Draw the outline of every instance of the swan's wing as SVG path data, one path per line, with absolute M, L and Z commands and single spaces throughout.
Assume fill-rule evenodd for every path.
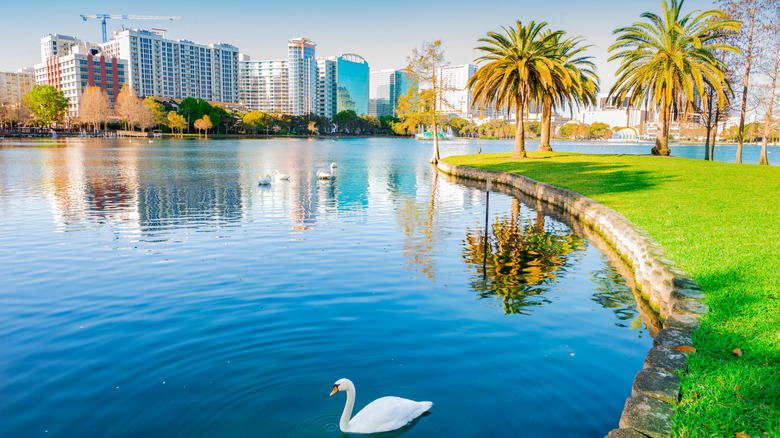
M 350 432 L 359 433 L 374 433 L 392 431 L 400 428 L 406 425 L 418 417 L 431 408 L 432 403 L 427 401 L 422 402 L 418 402 L 402 398 L 389 396 L 380 398 L 372 402 L 355 415 L 349 422 Z

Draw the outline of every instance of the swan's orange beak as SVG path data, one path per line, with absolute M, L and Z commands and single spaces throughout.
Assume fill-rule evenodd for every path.
M 334 394 L 339 391 L 338 386 L 336 385 L 334 385 L 332 392 L 331 391 L 330 396 L 332 396 Z

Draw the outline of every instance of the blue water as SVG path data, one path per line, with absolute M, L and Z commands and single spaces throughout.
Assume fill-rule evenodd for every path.
M 410 437 L 600 437 L 616 426 L 633 378 L 653 340 L 640 318 L 631 288 L 603 253 L 561 216 L 539 212 L 505 193 L 490 193 L 489 254 L 484 253 L 486 193 L 479 185 L 460 183 L 431 171 L 429 143 L 393 139 L 240 141 L 114 140 L 66 139 L 52 141 L 3 143 L 0 160 L 0 437 L 336 437 L 345 399 L 342 393 L 327 397 L 334 381 L 345 376 L 357 385 L 357 409 L 385 394 L 435 402 L 431 413 L 404 433 Z M 444 146 L 444 155 L 500 147 L 501 143 L 459 141 Z M 291 175 L 290 180 L 259 188 L 257 177 L 278 170 Z M 318 182 L 313 174 L 333 162 L 339 164 L 335 181 Z

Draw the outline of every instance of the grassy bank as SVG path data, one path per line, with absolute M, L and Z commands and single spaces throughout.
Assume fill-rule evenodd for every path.
M 737 432 L 756 437 L 780 437 L 780 168 L 669 158 L 617 155 L 592 155 L 565 153 L 531 153 L 532 160 L 508 160 L 509 154 L 486 154 L 446 158 L 452 164 L 519 173 L 534 179 L 578 192 L 616 210 L 649 233 L 666 249 L 668 256 L 701 285 L 710 309 L 693 341 L 698 352 L 689 356 L 689 370 L 683 377 L 683 397 L 678 406 L 674 437 L 734 437 Z M 742 350 L 741 357 L 731 352 L 738 348 Z

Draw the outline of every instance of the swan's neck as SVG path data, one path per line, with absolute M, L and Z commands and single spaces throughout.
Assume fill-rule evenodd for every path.
M 346 394 L 347 398 L 344 410 L 341 417 L 339 425 L 342 432 L 348 432 L 349 426 L 349 422 L 353 410 L 355 399 L 355 392 L 353 388 L 346 389 Z

